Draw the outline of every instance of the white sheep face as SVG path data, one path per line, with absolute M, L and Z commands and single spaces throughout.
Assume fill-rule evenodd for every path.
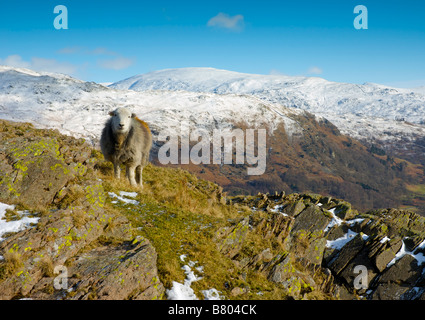
M 122 108 L 117 108 L 116 110 L 109 113 L 110 116 L 112 116 L 112 128 L 114 132 L 120 133 L 124 134 L 128 132 L 130 128 L 133 115 L 128 109 L 124 108 L 120 107 Z

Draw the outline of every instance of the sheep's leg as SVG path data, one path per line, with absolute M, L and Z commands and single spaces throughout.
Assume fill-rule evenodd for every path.
M 143 167 L 144 166 L 141 165 L 137 166 L 136 171 L 136 178 L 138 175 L 139 179 L 139 183 L 138 181 L 140 187 L 143 188 L 143 181 L 142 177 Z
M 121 169 L 119 163 L 120 162 L 115 162 L 113 163 L 114 169 L 114 175 L 116 179 L 120 179 L 120 175 Z
M 136 167 L 134 166 L 127 165 L 126 168 L 126 175 L 129 181 L 131 186 L 133 187 L 137 186 L 137 184 L 135 178 L 135 171 Z

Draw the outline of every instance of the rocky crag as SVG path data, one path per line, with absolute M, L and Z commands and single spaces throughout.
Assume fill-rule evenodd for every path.
M 282 193 L 226 197 L 221 187 L 196 177 L 181 169 L 163 168 L 150 165 L 144 171 L 145 190 L 133 190 L 123 181 L 114 181 L 110 164 L 105 163 L 100 153 L 81 140 L 62 135 L 56 131 L 36 129 L 29 124 L 0 121 L 0 202 L 14 206 L 0 222 L 20 221 L 24 213 L 38 218 L 38 222 L 21 231 L 0 235 L 0 299 L 167 299 L 171 289 L 184 282 L 189 270 L 197 273 L 197 280 L 190 284 L 194 297 L 201 298 L 206 289 L 214 288 L 222 299 L 375 299 L 379 300 L 424 299 L 425 218 L 407 211 L 388 209 L 360 212 L 345 201 L 318 194 L 288 194 Z
M 1 138 L 0 153 L 0 201 L 15 204 L 40 216 L 36 226 L 11 235 L 0 243 L 0 253 L 4 258 L 0 263 L 0 299 L 11 299 L 29 297 L 35 299 L 57 299 L 63 296 L 70 299 L 149 299 L 160 298 L 164 291 L 157 274 L 155 250 L 147 239 L 133 236 L 131 224 L 124 216 L 114 214 L 104 207 L 106 197 L 103 188 L 94 171 L 94 163 L 90 147 L 82 141 L 59 135 L 57 131 L 37 130 L 26 124 L 13 125 L 0 120 L 0 134 Z M 78 287 L 76 291 L 55 289 L 54 279 L 63 273 L 62 269 L 67 271 L 67 288 Z M 19 219 L 19 215 L 12 212 L 10 219 Z M 61 288 L 64 279 L 59 279 L 57 287 Z
M 261 261 L 263 256 L 245 257 L 233 251 L 237 261 L 251 265 L 254 260 L 258 270 L 267 270 L 268 278 L 274 282 L 280 282 L 290 287 L 295 282 L 303 285 L 296 287 L 301 294 L 303 287 L 319 287 L 331 296 L 343 299 L 363 298 L 380 300 L 425 299 L 423 266 L 425 249 L 424 235 L 425 219 L 413 213 L 392 209 L 385 209 L 361 213 L 352 209 L 350 204 L 340 200 L 309 194 L 276 195 L 272 196 L 263 194 L 249 198 L 237 198 L 232 201 L 244 203 L 255 209 L 255 213 L 249 217 L 253 232 L 260 232 L 265 238 L 274 237 L 285 250 L 283 255 L 270 257 L 270 261 Z M 320 275 L 317 280 L 316 273 Z

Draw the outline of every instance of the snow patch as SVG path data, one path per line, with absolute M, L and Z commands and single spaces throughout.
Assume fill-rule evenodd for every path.
M 339 250 L 341 249 L 358 234 L 350 229 L 349 229 L 347 233 L 343 236 L 334 240 L 327 240 L 326 247 L 335 249 Z
M 139 205 L 139 201 L 132 199 L 128 199 L 128 197 L 129 197 L 133 198 L 137 196 L 137 193 L 135 192 L 130 192 L 120 191 L 119 194 L 121 195 L 118 195 L 113 192 L 108 192 L 109 196 L 113 198 L 115 198 L 123 202 L 128 204 Z M 114 204 L 118 202 L 119 201 L 112 201 Z
M 276 205 L 271 209 L 270 210 L 270 211 L 276 213 L 281 211 L 279 210 L 283 208 L 283 205 Z
M 335 249 L 339 250 L 341 249 L 358 234 L 350 229 L 341 237 L 334 240 L 327 240 L 326 247 Z M 324 232 L 329 231 L 332 227 L 342 225 L 340 224 L 345 224 L 350 227 L 358 223 L 361 223 L 365 218 L 359 218 L 348 220 L 346 221 L 340 218 L 335 215 L 335 208 L 334 208 L 327 211 L 332 214 L 332 219 L 326 227 L 325 226 Z M 366 241 L 370 237 L 362 232 L 361 235 L 362 239 Z
M 283 216 L 287 216 L 289 215 L 280 210 L 285 206 L 283 205 L 276 205 L 271 209 L 270 210 L 271 212 L 278 213 L 282 214 Z M 253 208 L 254 210 L 254 207 Z
M 324 232 L 326 232 L 336 225 L 337 226 L 341 225 L 343 222 L 344 221 L 335 215 L 335 209 L 337 208 L 333 208 L 327 211 L 332 214 L 332 219 L 326 227 L 325 226 Z
M 383 243 L 381 244 L 385 243 L 386 243 L 386 242 L 391 240 L 389 237 L 385 236 L 384 238 L 380 240 L 380 243 Z
M 138 193 L 136 192 L 130 192 L 120 191 L 119 194 L 124 197 L 129 197 L 133 198 L 137 197 Z
M 166 291 L 167 292 L 167 296 L 169 300 L 198 300 L 198 299 L 193 290 L 190 286 L 191 282 L 190 284 L 186 279 L 184 283 L 185 284 L 182 284 L 178 282 L 173 281 L 172 284 L 172 288 Z
M 39 219 L 38 217 L 28 217 L 29 211 L 17 211 L 17 213 L 23 217 L 20 220 L 8 221 L 7 222 L 5 218 L 6 210 L 14 210 L 16 206 L 0 203 L 0 242 L 4 240 L 3 235 L 14 232 L 18 232 L 24 230 L 33 224 L 38 223 Z
M 191 284 L 202 279 L 202 277 L 196 275 L 192 269 L 195 268 L 198 272 L 203 273 L 203 267 L 201 266 L 195 267 L 198 261 L 190 261 L 182 267 L 186 275 L 186 277 L 183 284 L 173 280 L 171 289 L 166 289 L 167 298 L 170 300 L 198 300 L 198 298 L 191 287 Z M 203 295 L 205 300 L 219 300 L 223 297 L 220 296 L 220 292 L 214 288 L 209 289 L 200 291 Z M 187 255 L 182 254 L 179 257 L 182 262 L 186 261 Z
M 344 222 L 348 225 L 351 226 L 352 226 L 358 223 L 362 223 L 360 222 L 364 221 L 364 218 L 355 218 L 357 219 L 352 219 Z
M 200 292 L 204 295 L 204 299 L 207 300 L 221 300 L 222 298 L 219 291 L 214 288 L 207 290 L 203 290 Z
M 405 255 L 410 255 L 417 260 L 418 266 L 423 265 L 421 264 L 425 262 L 425 257 L 423 253 L 418 251 L 424 250 L 425 246 L 425 240 L 422 242 L 412 251 L 407 250 L 404 240 L 400 249 L 392 260 L 387 264 L 387 268 L 392 266 L 394 264 Z

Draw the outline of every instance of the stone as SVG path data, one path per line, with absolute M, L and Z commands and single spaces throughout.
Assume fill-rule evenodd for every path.
M 288 203 L 284 208 L 285 213 L 289 215 L 290 216 L 295 217 L 301 213 L 305 208 L 306 206 L 304 202 L 305 201 L 300 200 L 299 201 L 293 202 Z
M 388 242 L 384 244 L 380 251 L 374 256 L 374 260 L 376 268 L 381 272 L 385 270 L 388 264 L 391 260 L 393 260 L 396 255 L 396 254 L 400 249 L 402 245 L 402 240 L 401 238 L 397 238 L 392 241 L 388 241 Z
M 272 238 L 276 240 L 283 245 L 287 236 L 288 236 L 294 223 L 294 219 L 292 217 L 286 216 L 280 213 L 270 213 L 267 217 L 256 219 L 259 220 L 255 222 L 255 232 L 262 235 L 266 239 Z
M 160 299 L 165 289 L 159 280 L 156 268 L 156 251 L 147 239 L 139 241 L 128 242 L 115 246 L 101 246 L 74 258 L 75 262 L 68 268 L 71 275 L 79 275 L 76 277 L 71 277 L 68 281 L 69 286 L 77 294 L 69 295 L 70 299 L 81 300 L 89 299 L 110 300 L 137 299 Z
M 415 250 L 418 245 L 423 242 L 425 238 L 422 236 L 415 236 L 413 237 L 408 237 L 404 239 L 405 247 L 406 245 L 406 250 L 411 251 L 411 252 Z
M 415 284 L 415 283 L 421 275 L 422 267 L 418 266 L 417 260 L 410 254 L 405 255 L 389 268 L 384 272 L 379 280 L 380 283 L 393 282 L 400 282 L 411 285 Z
M 342 201 L 335 207 L 335 211 L 334 211 L 336 216 L 342 219 L 347 220 L 354 218 L 356 214 L 354 210 L 352 210 L 351 205 L 350 203 L 343 201 Z
M 373 293 L 372 298 L 372 300 L 400 300 L 400 297 L 410 290 L 409 289 L 409 288 L 405 286 L 400 286 L 399 284 L 393 283 L 385 283 L 387 284 L 380 283 L 376 289 Z
M 290 259 L 290 255 L 285 256 L 280 262 L 275 264 L 268 276 L 269 280 L 273 282 L 280 283 L 284 281 L 285 281 L 292 276 L 292 274 L 296 272 L 296 271 L 292 264 Z
M 90 146 L 82 140 L 76 140 L 71 137 L 62 136 L 56 131 L 36 130 L 26 130 L 21 134 L 12 134 L 24 125 L 2 121 L 1 125 L 7 126 L 10 130 L 0 132 L 0 187 L 0 201 L 13 201 L 29 207 L 44 207 L 52 203 L 57 193 L 75 177 L 85 173 L 89 164 L 90 152 Z M 70 157 L 74 162 L 67 161 Z
M 242 247 L 245 238 L 249 228 L 249 219 L 248 217 L 241 220 L 232 227 L 230 228 L 222 228 L 217 236 L 219 243 L 219 248 L 220 252 L 229 257 L 232 258 L 237 255 Z
M 342 248 L 334 259 L 329 263 L 328 268 L 332 270 L 336 274 L 338 275 L 362 249 L 364 245 L 364 241 L 361 236 L 361 234 L 358 234 Z
M 394 264 L 384 272 L 382 274 L 378 281 L 378 284 L 372 295 L 372 299 L 379 300 L 399 300 L 403 298 L 408 299 L 412 294 L 412 288 L 417 287 L 417 282 L 420 278 L 422 273 L 422 267 L 418 265 L 416 259 L 412 256 L 407 254 L 401 258 Z
M 244 288 L 238 287 L 236 287 L 231 290 L 230 295 L 233 297 L 239 296 L 247 292 L 248 291 Z
M 270 248 L 268 248 L 264 250 L 261 253 L 261 257 L 264 262 L 269 262 L 273 259 L 273 255 L 270 250 Z
M 321 209 L 315 205 L 310 204 L 300 214 L 296 216 L 294 224 L 292 230 L 294 232 L 301 230 L 305 230 L 311 232 L 319 230 L 323 230 L 328 224 L 331 220 L 331 218 L 325 215 Z
M 367 248 L 364 247 L 350 262 L 343 270 L 339 275 L 348 285 L 354 292 L 354 288 L 358 294 L 364 294 L 368 290 L 370 285 L 378 273 L 373 264 L 370 260 L 368 256 Z M 360 288 L 355 288 L 354 281 L 359 276 L 359 283 L 361 286 L 365 286 L 365 288 L 359 289 Z M 357 266 L 361 266 L 361 269 L 355 269 L 359 267 Z

